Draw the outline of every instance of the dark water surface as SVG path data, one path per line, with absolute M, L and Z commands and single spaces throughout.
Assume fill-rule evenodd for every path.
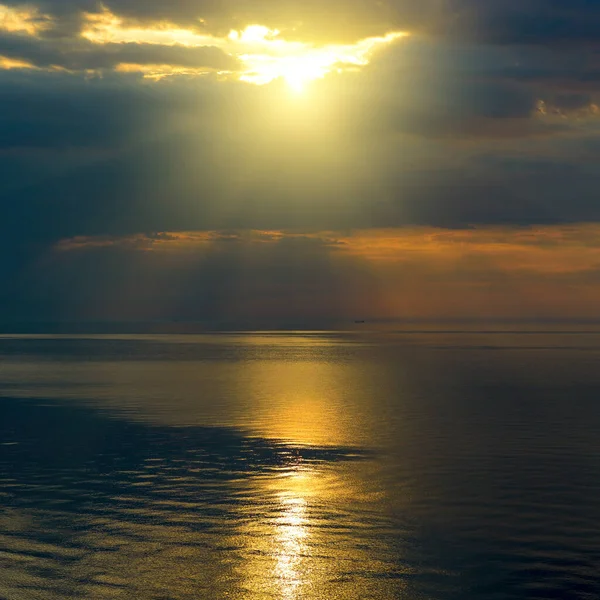
M 600 598 L 600 333 L 416 333 L 406 334 L 256 334 L 185 336 L 0 337 L 0 598 L 12 600 L 70 598 L 184 599 L 468 600 Z

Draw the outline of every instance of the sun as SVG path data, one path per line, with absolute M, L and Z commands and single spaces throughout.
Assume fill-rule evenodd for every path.
M 284 80 L 293 91 L 297 93 L 304 92 L 308 83 L 317 79 L 323 78 L 326 74 L 330 65 L 328 60 L 317 60 L 316 57 L 293 57 L 288 61 L 282 63 L 282 76 Z
M 297 55 L 281 56 L 257 55 L 245 55 L 241 57 L 250 69 L 240 79 L 254 84 L 263 85 L 278 79 L 285 81 L 290 89 L 297 94 L 305 91 L 308 83 L 324 77 L 333 69 L 338 59 L 335 55 L 331 55 L 323 52 L 305 52 Z
M 330 73 L 354 67 L 360 67 L 368 64 L 372 54 L 377 48 L 407 35 L 403 32 L 393 32 L 381 37 L 366 38 L 354 44 L 315 46 L 300 42 L 287 41 L 279 38 L 279 32 L 259 26 L 251 26 L 243 32 L 231 32 L 230 40 L 245 44 L 254 51 L 238 55 L 246 68 L 240 79 L 253 84 L 264 85 L 278 79 L 284 80 L 292 91 L 299 93 L 304 92 L 310 82 L 323 78 Z

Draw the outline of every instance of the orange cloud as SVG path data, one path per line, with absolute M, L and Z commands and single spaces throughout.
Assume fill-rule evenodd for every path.
M 191 251 L 200 247 L 225 241 L 249 244 L 279 243 L 284 240 L 312 242 L 344 255 L 356 257 L 376 265 L 404 264 L 415 262 L 443 268 L 467 258 L 479 257 L 493 264 L 495 269 L 523 273 L 565 274 L 588 271 L 600 267 L 600 224 L 581 224 L 575 225 L 524 227 L 484 227 L 469 229 L 411 228 L 359 230 L 349 232 L 300 232 L 271 230 L 226 232 L 218 231 L 167 232 L 119 237 L 109 236 L 72 238 L 59 242 L 57 249 L 67 251 L 104 247 L 117 247 L 149 251 Z
M 516 272 L 529 272 L 554 274 L 579 272 L 597 268 L 600 263 L 600 226 L 596 224 L 528 227 L 519 228 L 499 227 L 486 227 L 459 230 L 426 228 L 357 231 L 349 236 L 338 238 L 347 252 L 374 262 L 405 262 L 417 259 L 444 265 L 469 257 L 479 256 L 492 262 L 496 268 Z
M 595 316 L 600 302 L 600 224 L 527 227 L 493 227 L 458 230 L 434 228 L 414 228 L 341 232 L 239 231 L 177 232 L 121 237 L 81 237 L 62 241 L 56 246 L 61 254 L 87 251 L 104 252 L 108 247 L 130 256 L 143 256 L 149 273 L 166 265 L 197 264 L 198 258 L 216 265 L 226 256 L 228 265 L 237 264 L 235 277 L 227 275 L 227 284 L 233 296 L 226 299 L 231 314 L 258 315 L 276 315 L 294 307 L 296 311 L 317 315 L 322 311 L 350 319 L 354 314 L 367 319 L 390 318 L 578 318 Z M 326 278 L 313 273 L 320 271 L 328 274 Z

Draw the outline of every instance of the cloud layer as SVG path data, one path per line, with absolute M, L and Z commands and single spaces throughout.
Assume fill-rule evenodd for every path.
M 41 319 L 136 321 L 174 320 L 199 321 L 207 327 L 316 326 L 351 326 L 356 319 L 375 321 L 385 319 L 595 319 L 600 298 L 600 226 L 593 225 L 511 228 L 490 227 L 465 230 L 416 228 L 322 232 L 243 231 L 177 232 L 148 235 L 79 237 L 59 242 L 50 255 L 27 271 L 26 278 L 36 282 L 35 293 L 29 295 Z

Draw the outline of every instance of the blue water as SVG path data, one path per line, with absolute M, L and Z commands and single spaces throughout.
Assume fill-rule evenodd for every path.
M 600 598 L 600 334 L 573 332 L 426 333 L 231 334 L 183 336 L 0 337 L 0 599 L 68 598 L 197 599 L 468 600 Z

